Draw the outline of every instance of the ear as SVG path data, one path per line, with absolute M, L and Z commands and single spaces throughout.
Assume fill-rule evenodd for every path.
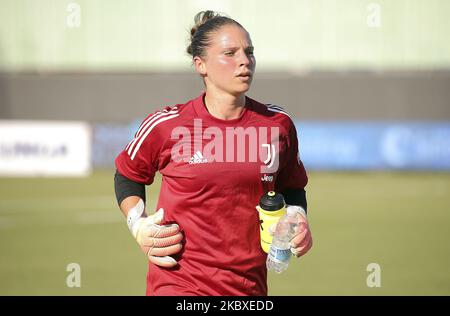
M 196 70 L 200 75 L 205 76 L 207 72 L 206 71 L 206 66 L 204 61 L 201 57 L 197 56 L 196 55 L 193 59 L 193 63 L 196 69 Z

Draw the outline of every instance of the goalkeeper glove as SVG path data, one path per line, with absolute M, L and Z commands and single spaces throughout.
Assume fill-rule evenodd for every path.
M 291 247 L 290 248 L 291 252 L 297 257 L 299 257 L 307 253 L 311 249 L 312 245 L 312 236 L 309 227 L 305 210 L 302 207 L 293 205 L 286 205 L 286 208 L 295 208 L 297 212 L 298 226 L 296 233 L 293 237 L 290 242 Z M 276 228 L 276 223 L 269 227 L 269 234 L 274 235 Z
M 183 248 L 181 243 L 183 236 L 178 225 L 177 224 L 165 225 L 160 225 L 164 217 L 164 210 L 161 208 L 153 215 L 146 217 L 144 210 L 145 206 L 141 199 L 134 208 L 129 211 L 127 218 L 128 225 L 133 236 L 150 261 L 156 265 L 163 267 L 169 268 L 177 265 L 177 261 L 170 256 L 179 252 Z

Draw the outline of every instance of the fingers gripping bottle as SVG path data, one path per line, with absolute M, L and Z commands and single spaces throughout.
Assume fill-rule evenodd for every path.
M 276 227 L 269 253 L 267 257 L 266 265 L 268 270 L 273 270 L 277 273 L 281 273 L 283 271 L 287 269 L 291 255 L 290 245 L 290 241 L 297 231 L 299 227 L 298 212 L 293 208 L 288 208 L 286 213 L 279 221 Z
M 264 194 L 261 198 L 258 206 L 256 207 L 259 213 L 260 225 L 260 240 L 262 249 L 267 253 L 269 252 L 269 248 L 272 241 L 272 236 L 269 232 L 269 227 L 277 223 L 280 218 L 286 213 L 285 204 L 284 198 L 282 194 L 276 193 L 273 191 L 269 191 L 268 193 Z

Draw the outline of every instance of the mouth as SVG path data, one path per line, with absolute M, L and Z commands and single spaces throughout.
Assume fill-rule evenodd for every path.
M 252 73 L 250 72 L 244 72 L 239 74 L 238 73 L 238 77 L 244 76 L 247 77 L 251 77 L 252 75 Z
M 242 80 L 246 81 L 252 78 L 252 73 L 250 72 L 246 72 L 239 74 L 237 77 L 241 79 Z

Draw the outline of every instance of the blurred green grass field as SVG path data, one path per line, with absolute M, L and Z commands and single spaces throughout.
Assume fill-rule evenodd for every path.
M 281 275 L 269 273 L 269 295 L 450 295 L 450 174 L 425 173 L 323 173 L 311 172 L 308 188 L 309 218 L 315 245 L 308 255 L 299 259 L 292 259 L 289 269 Z M 62 178 L 0 178 L 0 295 L 144 295 L 147 263 L 127 229 L 124 219 L 116 205 L 113 189 L 113 171 L 95 171 L 91 177 L 70 179 Z M 81 267 L 81 288 L 69 288 L 66 284 L 67 273 L 66 268 L 69 263 L 78 263 Z M 371 262 L 381 266 L 381 288 L 369 288 L 365 282 L 370 273 L 366 269 Z M 157 200 L 160 178 L 156 178 L 156 183 L 147 189 L 149 207 L 154 207 Z

